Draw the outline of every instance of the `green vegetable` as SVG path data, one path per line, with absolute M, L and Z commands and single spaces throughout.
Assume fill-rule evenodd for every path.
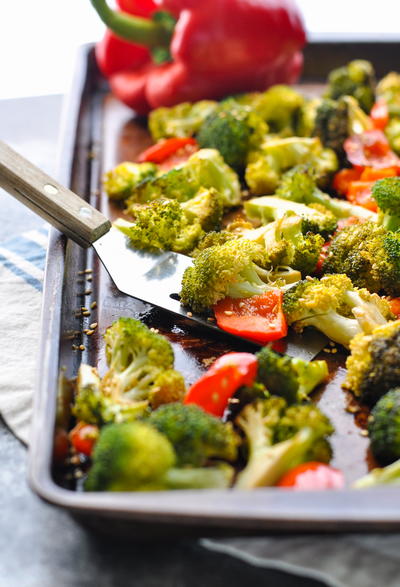
M 383 468 L 375 468 L 370 473 L 358 480 L 353 484 L 353 488 L 358 489 L 366 489 L 372 487 L 389 484 L 396 485 L 400 483 L 400 460 L 398 460 L 393 463 Z
M 120 422 L 134 419 L 146 412 L 149 405 L 157 406 L 162 403 L 181 400 L 186 392 L 183 377 L 173 369 L 174 357 L 171 345 L 164 337 L 148 328 L 140 322 L 131 318 L 120 318 L 109 327 L 104 335 L 106 346 L 106 358 L 109 369 L 101 380 L 96 369 L 81 364 L 78 375 L 74 413 L 79 420 L 100 425 L 111 422 Z
M 378 216 L 378 223 L 382 225 L 386 230 L 393 231 L 400 229 L 400 177 L 388 177 L 376 181 L 372 189 L 372 194 L 378 205 L 380 212 Z
M 288 138 L 268 138 L 261 146 L 259 150 L 252 151 L 249 155 L 249 162 L 246 168 L 245 176 L 246 182 L 252 194 L 257 195 L 274 193 L 284 172 L 299 164 L 308 163 L 313 166 L 319 179 L 325 178 L 338 169 L 337 157 L 332 150 L 323 148 L 319 139 L 314 138 L 290 137 Z
M 307 326 L 313 326 L 322 332 L 332 340 L 348 347 L 353 337 L 361 332 L 369 333 L 377 326 L 385 324 L 392 316 L 388 302 L 375 294 L 371 294 L 368 290 L 354 288 L 351 281 L 346 275 L 338 274 L 336 275 L 327 275 L 320 280 L 315 278 L 299 282 L 285 292 L 283 307 L 287 322 L 300 332 Z
M 257 380 L 264 384 L 268 391 L 274 395 L 281 396 L 289 403 L 298 403 L 307 399 L 310 393 L 321 383 L 326 380 L 329 374 L 326 361 L 313 361 L 309 362 L 299 358 L 293 358 L 286 355 L 281 355 L 272 350 L 270 347 L 266 346 L 256 354 L 258 362 L 258 369 Z
M 371 222 L 349 226 L 338 232 L 332 241 L 324 267 L 324 271 L 330 273 L 345 273 L 353 282 L 355 286 L 367 288 L 371 292 L 382 292 L 394 296 L 400 295 L 400 232 L 394 232 L 386 231 L 384 227 Z
M 113 200 L 125 200 L 130 196 L 134 188 L 144 180 L 155 177 L 158 169 L 154 163 L 147 162 L 145 163 L 139 163 L 125 162 L 120 164 L 104 175 L 103 184 L 108 197 Z
M 375 100 L 375 74 L 373 66 L 369 61 L 363 60 L 355 60 L 350 62 L 345 66 L 332 70 L 328 78 L 328 88 L 326 92 L 326 97 L 336 100 L 342 96 L 354 96 L 357 100 L 364 111 L 369 114 Z
M 398 386 L 400 379 L 400 360 L 399 356 L 400 340 L 400 321 L 396 320 L 375 328 L 370 334 L 360 334 L 353 339 L 350 345 L 351 353 L 346 362 L 347 374 L 344 387 L 352 392 L 364 402 L 370 405 L 374 404 L 388 391 Z
M 303 462 L 308 461 L 313 453 L 313 447 L 322 441 L 329 446 L 327 438 L 334 431 L 328 419 L 315 407 L 305 410 L 300 405 L 287 409 L 285 399 L 277 397 L 272 397 L 248 405 L 243 409 L 235 422 L 244 433 L 248 449 L 248 458 L 246 466 L 239 474 L 234 487 L 238 489 L 250 489 L 258 487 L 274 485 L 286 471 Z M 319 455 L 328 457 L 329 449 L 322 449 L 320 444 L 318 451 Z
M 371 413 L 368 423 L 368 430 L 370 438 L 370 446 L 373 454 L 379 463 L 384 465 L 400 459 L 400 387 L 391 390 L 380 398 Z
M 195 196 L 189 200 L 181 204 L 186 216 L 190 222 L 198 221 L 205 232 L 220 230 L 221 224 L 224 208 L 224 202 L 222 197 L 218 191 L 211 187 L 212 188 L 201 188 Z
M 172 107 L 161 107 L 151 111 L 149 115 L 149 121 L 148 123 L 150 132 L 154 141 L 157 141 L 164 138 L 177 137 L 189 137 L 194 135 L 199 130 L 206 119 L 218 106 L 217 102 L 209 100 L 203 100 L 193 103 L 185 102 Z
M 210 459 L 217 459 L 231 461 L 236 460 L 237 456 L 238 438 L 230 422 L 224 424 L 220 419 L 209 414 L 196 405 L 186 405 L 179 403 L 168 404 L 164 405 L 151 413 L 147 421 L 160 432 L 165 435 L 174 447 L 177 457 L 177 465 L 182 466 L 190 465 L 197 467 L 207 465 Z
M 208 468 L 187 468 L 181 469 L 176 467 L 176 455 L 173 447 L 167 438 L 147 423 L 139 422 L 129 422 L 121 424 L 110 424 L 102 429 L 93 454 L 93 463 L 85 483 L 85 491 L 147 491 L 177 489 L 216 488 L 226 488 L 231 484 L 233 469 L 226 464 Z

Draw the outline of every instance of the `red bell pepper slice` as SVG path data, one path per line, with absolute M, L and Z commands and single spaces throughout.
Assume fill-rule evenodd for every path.
M 363 170 L 359 179 L 362 181 L 372 181 L 374 182 L 380 179 L 387 177 L 393 177 L 397 175 L 398 169 L 393 166 L 390 167 L 377 169 L 372 167 L 367 167 Z
M 283 295 L 282 291 L 275 289 L 262 294 L 246 298 L 235 299 L 227 297 L 216 304 L 213 308 L 218 326 L 222 329 L 233 334 L 243 337 L 258 343 L 263 344 L 283 338 L 287 333 L 287 323 L 282 309 Z
M 350 184 L 360 178 L 362 172 L 362 168 L 354 167 L 355 168 L 343 169 L 336 173 L 333 179 L 332 188 L 338 193 L 342 195 L 346 195 Z
M 255 355 L 248 353 L 237 353 L 233 352 L 224 355 L 216 360 L 206 373 L 189 388 L 184 400 L 184 404 L 196 404 L 207 412 L 216 416 L 222 417 L 228 404 L 228 401 L 239 388 L 253 383 L 257 375 L 258 363 Z
M 375 103 L 372 108 L 370 113 L 370 117 L 373 123 L 375 129 L 384 130 L 387 125 L 389 121 L 389 114 L 388 107 L 386 102 L 383 98 L 379 98 Z
M 287 472 L 276 485 L 279 487 L 289 488 L 297 490 L 312 490 L 339 489 L 343 488 L 345 484 L 343 472 L 339 470 L 323 463 L 315 462 L 307 462 L 295 467 Z
M 353 135 L 345 140 L 344 145 L 344 149 L 350 163 L 357 166 L 370 166 L 376 168 L 385 168 L 393 166 L 400 167 L 400 160 L 394 152 L 390 148 L 389 142 L 383 132 L 375 129 L 359 134 Z
M 376 202 L 372 196 L 372 187 L 376 181 L 353 181 L 350 185 L 348 189 L 346 197 L 351 202 L 355 204 L 366 208 L 376 213 L 378 208 Z
M 117 0 L 117 6 L 123 11 L 133 15 L 145 17 L 150 17 L 157 9 L 157 7 L 153 0 Z
M 389 300 L 388 301 L 390 306 L 391 312 L 395 315 L 397 319 L 400 319 L 400 297 L 396 297 L 398 298 L 393 298 Z
M 69 436 L 70 441 L 75 450 L 88 456 L 91 456 L 94 447 L 98 439 L 99 435 L 99 428 L 95 425 L 88 424 L 84 422 L 78 422 L 78 424 L 70 431 Z
M 182 138 L 176 137 L 159 141 L 159 142 L 151 146 L 140 154 L 138 157 L 138 162 L 146 162 L 161 163 L 181 149 L 189 145 L 197 146 L 197 142 L 194 138 L 188 137 Z

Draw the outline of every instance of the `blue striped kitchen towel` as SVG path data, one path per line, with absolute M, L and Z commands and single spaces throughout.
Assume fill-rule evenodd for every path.
M 48 230 L 46 226 L 37 230 L 33 230 L 0 243 L 0 412 L 11 430 L 24 442 L 28 442 L 33 392 L 37 366 L 37 353 L 40 325 L 41 295 L 43 282 Z

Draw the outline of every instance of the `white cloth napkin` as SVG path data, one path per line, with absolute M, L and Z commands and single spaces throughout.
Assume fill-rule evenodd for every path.
M 0 244 L 0 412 L 8 426 L 20 440 L 27 444 L 28 440 L 32 406 L 33 389 L 36 375 L 40 320 L 41 300 L 47 239 L 47 228 L 30 231 L 21 236 L 14 237 Z
M 36 376 L 42 288 L 47 240 L 47 228 L 42 228 L 0 243 L 0 412 L 10 428 L 19 439 L 28 444 L 33 391 Z M 396 587 L 400 586 L 400 535 L 320 535 L 316 536 L 298 535 L 265 536 L 257 538 L 241 538 L 210 540 L 203 540 L 202 545 L 210 550 L 223 552 L 242 559 L 265 570 L 265 585 L 269 584 L 268 569 L 277 569 L 319 581 L 331 587 L 374 587 L 381 585 Z

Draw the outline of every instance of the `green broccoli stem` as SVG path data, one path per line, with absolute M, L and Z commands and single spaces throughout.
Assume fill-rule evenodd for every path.
M 330 339 L 346 347 L 349 347 L 350 342 L 353 337 L 361 332 L 362 332 L 361 328 L 356 319 L 348 318 L 341 315 L 334 311 L 331 311 L 324 314 L 320 314 L 305 318 L 295 324 L 302 324 L 305 326 L 313 326 L 325 334 Z
M 133 16 L 129 14 L 112 10 L 108 5 L 106 0 L 90 0 L 94 8 L 103 22 L 110 30 L 123 39 L 145 46 L 151 49 L 164 47 L 168 49 L 172 35 L 170 23 L 157 22 L 154 20 Z
M 183 469 L 173 468 L 168 470 L 163 480 L 167 489 L 188 489 L 227 488 L 231 485 L 233 477 L 233 468 L 227 464 L 222 466 L 206 468 L 181 468 Z
M 377 486 L 384 484 L 400 484 L 400 460 L 398 460 L 386 467 L 382 468 L 376 468 L 372 470 L 369 474 L 359 479 L 353 484 L 353 488 L 358 489 L 364 489 Z
M 311 197 L 308 198 L 307 204 L 315 203 L 322 205 L 331 212 L 338 218 L 346 218 L 350 216 L 354 216 L 368 220 L 376 220 L 377 215 L 369 210 L 360 206 L 354 205 L 347 201 L 336 198 L 333 198 L 317 189 L 315 189 Z
M 250 297 L 256 295 L 261 295 L 270 289 L 274 289 L 273 287 L 265 283 L 259 276 L 257 267 L 254 263 L 243 270 L 242 270 L 238 277 L 242 281 L 230 284 L 227 290 L 227 297 L 240 298 Z
M 258 487 L 272 486 L 276 484 L 283 475 L 287 471 L 301 463 L 314 441 L 314 432 L 309 428 L 304 428 L 291 438 L 272 446 L 267 446 L 258 450 L 252 451 L 250 457 L 248 464 L 245 468 L 238 476 L 233 489 L 250 489 Z
M 388 231 L 397 231 L 400 227 L 400 216 L 395 215 L 391 215 L 387 213 L 386 214 L 380 215 L 378 217 L 378 223 L 382 226 Z

